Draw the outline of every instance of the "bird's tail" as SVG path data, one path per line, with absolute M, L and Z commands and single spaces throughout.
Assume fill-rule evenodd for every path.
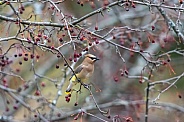
M 67 88 L 65 92 L 67 94 L 71 94 L 73 83 L 71 81 Z

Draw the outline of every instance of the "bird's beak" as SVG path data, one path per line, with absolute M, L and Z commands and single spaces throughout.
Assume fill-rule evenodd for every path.
M 95 61 L 100 60 L 100 59 L 96 57 L 95 60 Z

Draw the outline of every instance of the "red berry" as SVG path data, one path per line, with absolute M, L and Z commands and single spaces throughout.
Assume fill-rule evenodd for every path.
M 136 8 L 135 4 L 133 3 L 132 2 L 132 7 L 135 8 Z
M 67 30 L 67 27 L 65 25 L 64 30 Z
M 172 59 L 167 59 L 167 62 L 170 62 L 171 60 Z
M 53 46 L 49 47 L 53 50 L 56 48 Z
M 9 108 L 7 106 L 5 111 L 8 112 L 9 110 Z
M 24 6 L 21 6 L 21 8 L 24 12 L 25 9 Z
M 14 105 L 13 107 L 16 111 L 18 109 L 17 105 Z
M 139 82 L 141 84 L 144 82 L 140 79 Z
M 77 58 L 77 54 L 78 53 L 74 52 L 74 58 Z
M 74 58 L 74 62 L 77 62 L 77 58 Z
M 41 57 L 38 55 L 36 55 L 36 58 L 39 59 Z
M 107 6 L 109 3 L 109 1 L 107 0 L 105 0 L 103 3 L 104 6 Z
M 53 10 L 56 8 L 53 6 L 50 8 Z
M 97 40 L 94 42 L 97 44 L 99 44 L 99 41 Z
M 5 79 L 1 80 L 4 82 L 2 83 L 7 83 L 7 80 Z
M 19 53 L 19 57 L 23 56 L 22 55 L 22 53 Z
M 119 78 L 116 76 L 114 76 L 114 81 L 117 82 L 119 81 Z
M 70 33 L 73 33 L 75 31 L 72 29 L 70 29 Z
M 183 0 L 179 0 L 179 3 L 182 4 L 183 4 Z
M 61 38 L 59 38 L 59 42 L 62 42 L 64 40 Z
M 129 3 L 127 1 L 125 5 L 128 6 L 129 6 Z
M 66 98 L 66 102 L 70 102 L 70 98 L 68 98 L 70 97 Z
M 26 57 L 24 57 L 24 61 L 28 61 L 28 58 Z
M 70 56 L 69 61 L 72 61 L 72 57 L 71 58 Z
M 35 95 L 38 96 L 40 95 L 40 91 L 38 90 L 36 90 Z
M 59 65 L 57 63 L 56 65 L 56 69 L 59 69 Z
M 57 113 L 57 116 L 60 117 L 61 115 L 61 113 Z
M 80 41 L 82 41 L 86 38 L 83 36 L 81 38 L 80 36 Z
M 23 11 L 21 10 L 19 10 L 20 14 L 23 14 Z
M 47 40 L 49 44 L 51 41 L 50 39 Z
M 5 102 L 8 104 L 10 104 L 10 101 L 8 100 Z
M 155 31 L 155 26 L 151 26 L 153 32 L 154 29 Z
M 94 37 L 91 39 L 95 40 L 98 38 Z
M 34 54 L 31 54 L 30 57 L 32 60 L 34 58 Z
M 71 94 L 68 94 L 68 97 L 71 97 Z
M 17 74 L 19 71 L 20 73 L 20 69 L 16 69 Z
M 19 24 L 19 21 L 16 21 L 15 24 Z
M 31 43 L 31 41 L 28 37 L 27 39 L 28 43 Z
M 78 104 L 79 103 L 75 102 L 74 106 L 77 106 Z
M 44 87 L 45 87 L 45 83 L 43 82 L 41 82 L 41 86 Z
M 24 84 L 24 89 L 30 88 L 29 87 L 29 85 L 28 84 Z
M 89 42 L 89 46 L 92 46 L 92 44 L 93 43 Z
M 36 42 L 40 41 L 40 38 L 38 36 L 36 39 Z
M 40 34 L 38 34 L 38 37 L 42 37 L 42 35 Z
M 155 40 L 152 40 L 152 43 L 155 43 Z
M 60 58 L 60 54 L 57 54 L 57 58 Z
M 77 58 L 81 57 L 79 56 L 81 55 L 77 54 Z
M 43 35 L 43 38 L 46 39 L 48 38 L 47 35 Z
M 23 55 L 28 56 L 28 54 L 26 53 Z
M 178 96 L 181 100 L 182 96 L 179 94 L 178 95 Z
M 85 50 L 86 51 L 90 50 L 86 47 Z
M 79 56 L 82 56 L 82 53 L 79 53 Z
M 168 63 L 165 61 L 163 61 L 163 65 L 166 65 Z
M 95 26 L 95 30 L 98 30 L 98 28 L 99 27 Z
M 64 37 L 67 35 L 63 34 L 61 35 Z

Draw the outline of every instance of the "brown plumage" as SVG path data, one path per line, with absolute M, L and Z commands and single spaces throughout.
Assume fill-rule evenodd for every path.
M 86 54 L 84 59 L 83 61 L 74 71 L 76 75 L 76 76 L 73 74 L 72 75 L 70 79 L 69 78 L 70 82 L 70 83 L 66 90 L 66 93 L 69 94 L 72 90 L 73 85 L 76 85 L 78 83 L 77 79 L 78 78 L 79 80 L 80 78 L 80 82 L 86 82 L 84 81 L 88 80 L 89 77 L 91 77 L 94 71 L 94 63 L 98 60 L 99 60 L 97 57 L 91 54 Z M 77 76 L 77 78 L 76 77 Z

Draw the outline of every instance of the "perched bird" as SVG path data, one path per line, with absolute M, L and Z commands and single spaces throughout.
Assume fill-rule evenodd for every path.
M 97 57 L 91 54 L 86 54 L 83 62 L 74 70 L 75 74 L 72 74 L 71 78 L 68 80 L 70 80 L 70 84 L 68 86 L 66 90 L 66 94 L 70 94 L 72 90 L 72 87 L 78 83 L 79 83 L 78 79 L 81 80 L 79 81 L 83 83 L 86 82 L 89 78 L 90 77 L 91 77 L 94 71 L 94 63 L 98 60 L 100 60 Z

